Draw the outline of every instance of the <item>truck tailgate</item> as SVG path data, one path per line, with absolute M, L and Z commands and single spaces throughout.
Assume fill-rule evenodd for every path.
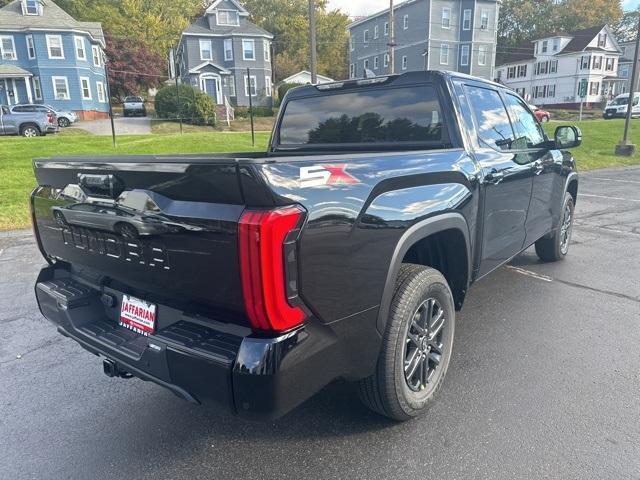
M 161 301 L 191 312 L 227 317 L 237 323 L 243 323 L 243 306 L 237 244 L 238 220 L 245 206 L 238 163 L 233 157 L 207 158 L 181 156 L 177 157 L 140 157 L 112 159 L 66 159 L 34 160 L 34 169 L 39 186 L 33 194 L 34 221 L 42 249 L 48 257 L 101 284 L 110 286 L 151 301 Z

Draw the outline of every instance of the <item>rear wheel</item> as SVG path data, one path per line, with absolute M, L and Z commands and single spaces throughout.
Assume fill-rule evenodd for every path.
M 139 232 L 134 226 L 127 223 L 120 223 L 115 226 L 115 231 L 124 237 L 124 238 L 128 238 L 133 239 L 139 237 Z
M 564 197 L 561 220 L 559 225 L 553 233 L 538 240 L 535 244 L 535 250 L 540 259 L 546 262 L 552 262 L 564 259 L 568 252 L 571 238 L 574 216 L 574 200 L 570 193 L 566 192 Z
M 37 137 L 41 134 L 40 130 L 36 125 L 32 124 L 22 125 L 20 132 L 22 136 L 29 138 Z
M 455 312 L 452 294 L 444 277 L 437 270 L 419 265 L 403 264 L 399 274 L 375 374 L 359 382 L 360 396 L 364 404 L 374 411 L 398 421 L 408 420 L 426 412 L 443 382 L 450 361 L 455 327 Z

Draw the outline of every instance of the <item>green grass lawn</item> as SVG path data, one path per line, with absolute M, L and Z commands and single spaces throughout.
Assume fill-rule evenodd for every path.
M 262 151 L 266 149 L 269 134 L 260 132 L 256 136 L 256 147 L 252 147 L 250 133 L 220 132 L 206 132 L 178 134 L 159 134 L 140 136 L 118 136 L 118 146 L 114 149 L 109 136 L 95 136 L 71 129 L 59 135 L 28 139 L 17 137 L 0 137 L 0 230 L 23 228 L 29 227 L 28 196 L 35 185 L 31 160 L 35 157 L 81 155 L 89 156 L 104 155 L 163 153 L 188 153 Z M 623 120 L 594 120 L 582 122 L 580 126 L 583 132 L 583 145 L 574 151 L 580 170 L 640 164 L 640 153 L 634 158 L 616 157 L 613 153 L 615 145 L 622 137 Z M 640 121 L 636 120 L 632 123 L 631 140 L 640 146 Z M 551 135 L 560 122 L 551 122 L 545 125 Z
M 256 133 L 256 147 L 252 147 L 250 133 L 193 133 L 170 135 L 118 136 L 117 147 L 113 149 L 111 137 L 89 135 L 84 132 L 69 130 L 60 135 L 41 137 L 30 139 L 19 137 L 0 137 L 0 230 L 27 228 L 30 224 L 28 204 L 28 195 L 35 185 L 32 168 L 32 158 L 37 157 L 82 155 L 87 156 L 103 155 L 191 153 L 219 152 L 265 151 L 269 136 L 265 133 Z

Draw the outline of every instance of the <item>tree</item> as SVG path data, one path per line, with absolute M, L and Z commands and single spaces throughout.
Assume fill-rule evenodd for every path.
M 250 13 L 250 20 L 276 36 L 273 43 L 275 71 L 277 79 L 282 79 L 301 70 L 309 70 L 309 37 L 308 0 L 246 0 L 242 3 Z M 337 10 L 328 10 L 327 0 L 316 0 L 316 11 L 318 67 L 318 73 L 337 78 L 345 78 L 347 74 L 347 53 L 348 39 L 347 26 L 349 22 L 348 16 Z
M 617 39 L 622 42 L 627 41 L 631 41 L 636 38 L 638 27 L 638 22 L 640 18 L 640 10 L 634 10 L 636 11 L 625 12 L 619 22 L 613 27 L 616 34 Z
M 503 0 L 498 25 L 498 51 L 504 54 L 521 45 L 524 41 L 553 33 L 567 33 L 577 30 L 604 24 L 614 27 L 619 23 L 623 16 L 620 0 L 589 0 L 588 5 L 582 0 Z
M 146 44 L 133 42 L 117 37 L 107 35 L 105 52 L 108 60 L 110 92 L 112 96 L 121 99 L 130 94 L 146 94 L 147 89 L 157 87 L 164 78 L 165 62 L 164 57 L 149 49 Z

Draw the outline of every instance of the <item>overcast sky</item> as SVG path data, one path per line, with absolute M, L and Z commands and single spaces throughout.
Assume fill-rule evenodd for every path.
M 335 8 L 339 8 L 350 16 L 363 16 L 372 14 L 387 8 L 389 4 L 389 0 L 329 0 L 330 7 Z M 623 5 L 626 10 L 637 8 L 640 0 L 623 0 Z M 396 4 L 401 3 L 401 0 L 396 0 Z

